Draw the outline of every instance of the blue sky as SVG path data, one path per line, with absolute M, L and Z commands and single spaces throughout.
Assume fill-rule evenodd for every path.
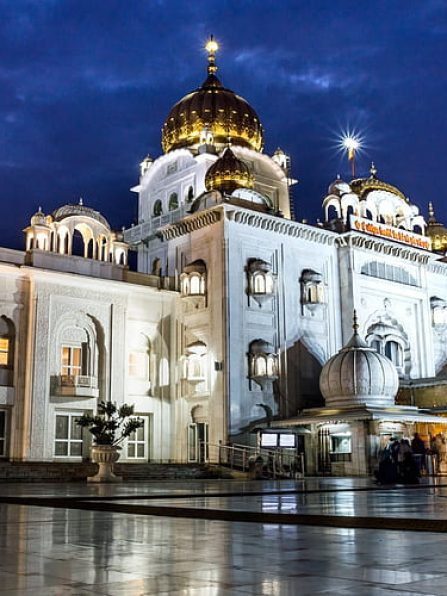
M 278 145 L 291 154 L 294 174 L 301 181 L 294 191 L 297 219 L 321 217 L 321 200 L 329 183 L 339 173 L 348 177 L 348 166 L 336 148 L 337 135 L 349 126 L 363 134 L 366 147 L 358 162 L 358 173 L 367 173 L 371 159 L 376 162 L 380 177 L 398 186 L 426 213 L 428 200 L 434 202 L 438 219 L 447 221 L 447 200 L 444 185 L 447 150 L 447 68 L 447 3 L 443 0 L 356 0 L 322 1 L 254 0 L 188 1 L 166 0 L 0 0 L 0 153 L 1 199 L 4 209 L 0 245 L 22 248 L 22 229 L 40 204 L 46 213 L 67 202 L 76 202 L 81 195 L 85 203 L 100 210 L 116 228 L 129 225 L 136 215 L 136 196 L 127 190 L 137 182 L 139 161 L 147 154 L 160 155 L 160 128 L 172 104 L 204 80 L 206 57 L 202 46 L 211 32 L 222 45 L 218 57 L 219 75 L 224 84 L 244 96 L 257 111 L 266 131 L 266 151 L 273 152 Z

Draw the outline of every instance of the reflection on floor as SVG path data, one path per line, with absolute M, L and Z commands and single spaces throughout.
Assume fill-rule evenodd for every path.
M 59 595 L 198 595 L 202 596 L 251 594 L 283 596 L 309 594 L 372 595 L 447 594 L 447 572 L 445 568 L 447 533 L 313 527 L 275 523 L 250 523 L 165 517 L 22 505 L 0 504 L 0 594 L 44 596 Z M 8 495 L 22 496 L 24 504 L 33 496 L 93 499 L 117 496 L 117 502 L 140 506 L 151 495 L 150 506 L 223 509 L 288 514 L 298 513 L 385 517 L 447 519 L 447 488 L 432 488 L 364 491 L 368 482 L 330 479 L 309 481 L 306 488 L 333 492 L 311 492 L 303 495 L 301 483 L 235 483 L 227 482 L 163 483 L 113 487 L 89 487 L 85 485 L 4 485 L 0 487 L 0 497 Z M 236 496 L 209 496 L 234 492 Z

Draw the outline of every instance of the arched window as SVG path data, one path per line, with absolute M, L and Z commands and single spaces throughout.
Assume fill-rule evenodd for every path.
M 269 377 L 273 377 L 277 374 L 276 367 L 276 360 L 275 356 L 271 355 L 270 354 L 267 358 L 267 376 Z
M 403 354 L 402 347 L 395 341 L 391 340 L 386 342 L 385 347 L 385 354 L 393 363 L 398 368 L 403 366 Z
M 265 277 L 263 273 L 256 273 L 253 277 L 253 285 L 254 293 L 262 294 L 266 293 L 266 281 Z
M 206 294 L 206 266 L 203 260 L 197 260 L 185 266 L 180 277 L 180 287 L 182 296 L 194 300 L 203 300 Z
M 248 356 L 249 358 L 249 378 L 256 382 L 262 387 L 264 387 L 266 383 L 274 381 L 278 376 L 278 366 L 277 361 L 278 357 L 273 346 L 268 342 L 259 338 L 250 343 Z
M 249 260 L 247 268 L 248 278 L 248 292 L 261 307 L 264 302 L 271 300 L 275 292 L 275 277 L 272 271 L 272 264 L 260 259 L 255 258 Z
M 379 353 L 381 353 L 381 345 L 380 341 L 376 340 L 373 340 L 371 343 L 371 347 L 377 351 Z
M 151 274 L 154 275 L 160 276 L 161 274 L 161 261 L 158 257 L 153 260 Z
M 153 216 L 156 217 L 161 216 L 163 211 L 162 205 L 162 201 L 159 199 L 157 199 L 154 204 L 153 209 Z
M 258 355 L 255 357 L 254 368 L 254 372 L 256 377 L 262 377 L 267 375 L 267 366 L 266 357 L 263 355 Z
M 189 278 L 189 294 L 192 295 L 199 295 L 203 293 L 202 291 L 201 282 L 201 275 L 192 273 Z
M 330 205 L 328 208 L 327 213 L 327 220 L 330 221 L 337 219 L 338 219 L 339 215 L 339 214 L 336 207 L 334 205 Z
M 300 280 L 301 286 L 301 298 L 302 304 L 311 307 L 315 305 L 320 305 L 325 304 L 325 294 L 323 276 L 322 274 L 310 269 L 306 269 L 302 271 Z
M 185 199 L 187 203 L 191 203 L 194 197 L 194 190 L 192 186 L 190 186 L 187 191 Z
M 178 197 L 177 193 L 173 192 L 169 197 L 168 207 L 169 211 L 172 211 L 178 209 L 179 204 L 178 201 Z

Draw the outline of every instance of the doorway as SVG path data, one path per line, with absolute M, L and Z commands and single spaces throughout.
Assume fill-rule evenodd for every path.
M 188 429 L 188 463 L 204 463 L 208 461 L 209 457 L 208 436 L 209 438 L 208 423 L 204 422 L 190 423 Z

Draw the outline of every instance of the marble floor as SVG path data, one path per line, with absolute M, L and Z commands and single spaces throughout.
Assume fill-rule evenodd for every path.
M 321 527 L 290 524 L 212 520 L 70 508 L 76 499 L 94 503 L 140 505 L 150 499 L 151 506 L 225 509 L 262 512 L 267 511 L 357 516 L 364 515 L 406 519 L 427 516 L 434 520 L 446 517 L 447 487 L 400 488 L 396 491 L 376 490 L 365 481 L 310 479 L 306 484 L 290 482 L 272 483 L 225 482 L 159 483 L 96 487 L 81 484 L 45 485 L 0 485 L 0 594 L 44 596 L 87 595 L 133 596 L 146 595 L 237 595 L 247 594 L 284 596 L 309 594 L 372 595 L 447 595 L 447 571 L 445 564 L 447 533 Z M 32 497 L 63 499 L 56 507 L 27 505 Z M 22 504 L 1 503 L 1 497 L 18 496 Z

